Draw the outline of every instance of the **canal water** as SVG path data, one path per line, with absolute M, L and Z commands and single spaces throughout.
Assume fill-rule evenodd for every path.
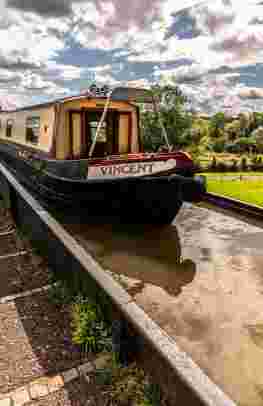
M 263 400 L 263 228 L 206 208 L 184 204 L 177 216 L 174 224 L 163 229 L 149 228 L 138 231 L 125 229 L 119 230 L 110 226 L 99 227 L 65 222 L 65 226 L 105 269 L 118 276 L 139 306 L 169 334 L 174 338 L 180 348 L 189 354 L 192 358 L 214 382 L 240 406 L 262 406 Z

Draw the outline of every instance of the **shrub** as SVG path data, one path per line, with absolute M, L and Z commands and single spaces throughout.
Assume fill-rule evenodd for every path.
M 220 172 L 224 172 L 228 171 L 229 167 L 228 169 L 228 165 L 221 161 L 219 163 L 218 161 L 217 167 L 217 171 Z
M 262 158 L 261 156 L 257 157 L 257 156 L 252 159 L 251 169 L 256 170 L 254 171 L 259 171 L 263 170 L 263 163 Z
M 240 151 L 240 146 L 238 144 L 234 143 L 229 143 L 231 144 L 228 144 L 225 146 L 225 150 L 230 153 L 239 153 Z
M 251 163 L 254 165 L 256 165 L 258 161 L 258 156 L 253 156 L 251 160 Z
M 84 352 L 94 352 L 96 353 L 105 350 L 111 350 L 112 346 L 110 333 L 109 329 L 101 318 L 101 312 L 99 308 L 82 296 L 78 296 L 73 305 L 72 318 L 72 329 L 73 327 L 72 339 L 73 343 L 80 345 Z
M 246 171 L 248 169 L 248 165 L 246 157 L 242 157 L 240 165 L 240 167 L 242 171 Z
M 216 140 L 215 140 L 213 144 L 213 150 L 214 152 L 219 153 L 224 152 L 225 143 L 224 139 L 220 138 Z
M 217 161 L 215 156 L 213 156 L 211 164 L 209 168 L 211 171 L 216 171 L 217 169 Z
M 238 162 L 235 158 L 233 161 L 232 159 L 232 164 L 229 169 L 231 170 L 229 171 L 234 171 L 232 172 L 238 171 Z

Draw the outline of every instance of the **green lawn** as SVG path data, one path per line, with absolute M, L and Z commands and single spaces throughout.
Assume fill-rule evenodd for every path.
M 259 171 L 255 172 L 249 171 L 245 172 L 209 172 L 201 173 L 204 175 L 208 177 L 218 177 L 223 178 L 229 176 L 234 176 L 239 177 L 240 175 L 248 177 L 250 176 L 254 176 L 263 177 L 263 172 Z
M 262 180 L 253 180 L 253 178 L 248 180 L 233 180 L 227 179 L 227 174 L 216 174 L 214 173 L 207 176 L 207 191 L 213 193 L 224 195 L 242 201 L 253 204 L 263 207 L 263 173 L 257 173 L 258 176 L 262 176 Z M 210 177 L 215 175 L 221 175 L 221 178 L 217 180 L 212 179 Z M 240 175 L 241 173 L 232 173 L 229 175 Z M 245 175 L 251 175 L 251 173 L 243 173 Z

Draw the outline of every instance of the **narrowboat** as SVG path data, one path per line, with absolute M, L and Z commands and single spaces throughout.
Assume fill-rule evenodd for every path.
M 144 152 L 140 133 L 138 98 L 145 96 L 144 102 L 151 102 L 145 90 L 126 87 L 117 87 L 111 91 L 108 87 L 99 88 L 93 85 L 88 91 L 82 94 L 28 107 L 21 108 L 14 111 L 0 111 L 0 159 L 15 175 L 44 205 L 78 213 L 82 221 L 101 223 L 150 224 L 168 224 L 173 221 L 184 200 L 197 201 L 206 189 L 200 180 L 193 177 L 193 162 L 190 156 L 182 151 L 151 153 Z

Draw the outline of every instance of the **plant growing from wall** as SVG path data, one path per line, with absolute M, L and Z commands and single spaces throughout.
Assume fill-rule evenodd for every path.
M 150 382 L 143 369 L 139 368 L 136 363 L 134 363 L 125 368 L 119 364 L 115 364 L 112 359 L 104 369 L 96 370 L 94 378 L 95 378 L 95 383 L 103 386 L 102 390 L 107 400 L 107 405 L 121 406 L 133 404 L 140 406 L 160 406 L 165 404 L 162 398 L 160 387 Z
M 78 296 L 75 300 L 72 306 L 72 340 L 74 344 L 78 344 L 84 352 L 93 352 L 97 353 L 104 350 L 111 350 L 111 336 L 110 331 L 100 316 L 100 312 L 99 307 L 82 296 Z

